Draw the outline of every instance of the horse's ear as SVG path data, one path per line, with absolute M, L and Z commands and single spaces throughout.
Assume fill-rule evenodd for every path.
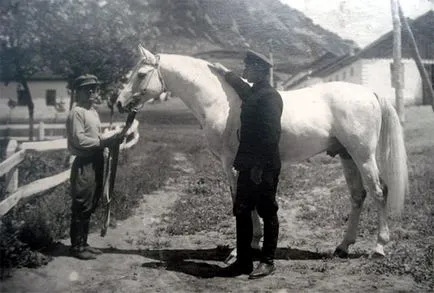
M 145 49 L 141 43 L 139 43 L 138 47 L 139 51 L 141 54 L 142 56 L 143 54 L 144 58 L 147 50 Z
M 156 63 L 157 59 L 151 52 L 146 49 L 145 49 L 140 43 L 138 47 L 141 54 L 148 62 L 153 64 Z

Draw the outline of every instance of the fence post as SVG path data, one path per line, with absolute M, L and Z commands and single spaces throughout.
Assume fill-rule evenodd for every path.
M 15 166 L 6 176 L 6 190 L 8 193 L 12 193 L 16 191 L 18 188 L 18 166 Z M 8 158 L 13 155 L 16 151 L 18 146 L 18 142 L 15 140 L 10 140 L 8 143 L 6 151 L 6 158 Z
M 37 140 L 41 141 L 45 140 L 45 126 L 43 121 L 40 121 L 39 124 L 39 139 Z

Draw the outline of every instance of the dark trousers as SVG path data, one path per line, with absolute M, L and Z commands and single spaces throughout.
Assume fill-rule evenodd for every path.
M 253 228 L 251 216 L 252 210 L 256 208 L 260 217 L 264 220 L 264 239 L 262 251 L 261 261 L 267 263 L 272 264 L 277 246 L 279 227 L 279 223 L 277 213 L 278 209 L 278 205 L 276 201 L 276 194 L 280 171 L 280 170 L 264 170 L 261 184 L 255 184 L 250 178 L 250 170 L 244 170 L 240 171 L 237 183 L 237 191 L 234 204 L 234 214 L 236 218 L 237 246 L 237 258 L 242 263 L 248 265 L 252 263 L 252 259 L 251 243 L 253 235 Z
M 91 215 L 96 209 L 98 202 L 102 195 L 103 189 L 103 178 L 104 158 L 102 152 L 89 157 L 76 157 L 72 165 L 70 178 L 72 203 L 71 208 L 72 212 L 70 230 L 71 244 L 72 248 L 79 248 L 87 245 L 87 238 L 89 230 L 89 224 Z

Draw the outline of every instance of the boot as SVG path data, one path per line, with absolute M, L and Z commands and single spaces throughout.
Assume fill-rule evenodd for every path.
M 88 239 L 89 227 L 90 219 L 87 219 L 83 221 L 83 235 L 84 249 L 87 251 L 96 255 L 98 255 L 102 254 L 102 251 L 89 245 L 87 241 Z
M 242 263 L 241 261 L 237 260 L 232 264 L 227 267 L 223 268 L 222 270 L 217 273 L 217 276 L 224 277 L 234 277 L 242 275 L 249 275 L 253 270 L 253 264 L 252 262 L 248 263 Z
M 275 270 L 274 262 L 274 257 L 277 246 L 278 238 L 279 227 L 279 223 L 277 214 L 273 214 L 270 216 L 263 218 L 264 226 L 264 239 L 262 251 L 261 261 L 258 265 L 249 276 L 249 279 L 255 279 L 263 277 L 272 274 Z
M 96 259 L 97 257 L 97 255 L 86 250 L 83 246 L 78 246 L 80 247 L 75 247 L 71 248 L 70 255 L 74 257 L 79 259 L 84 260 Z
M 271 274 L 275 271 L 275 267 L 273 263 L 270 263 L 260 262 L 256 268 L 250 273 L 249 278 L 250 279 L 255 279 L 259 278 L 264 277 Z
M 273 263 L 277 246 L 279 230 L 279 223 L 277 214 L 273 214 L 263 218 L 264 232 L 264 240 L 262 250 L 261 262 L 269 264 Z
M 79 247 L 81 243 L 81 239 L 80 238 L 82 233 L 81 232 L 81 224 L 79 220 L 77 218 L 73 217 L 72 217 L 70 225 L 70 232 L 71 250 L 72 250 Z
M 92 253 L 91 252 L 84 249 L 85 239 L 84 232 L 85 226 L 84 228 L 84 223 L 78 219 L 74 217 L 71 221 L 70 231 L 71 243 L 70 255 L 79 259 L 86 260 L 92 259 L 96 259 L 96 254 Z
M 253 269 L 253 262 L 251 244 L 252 239 L 253 235 L 253 227 L 250 212 L 245 214 L 241 214 L 236 216 L 236 222 L 237 252 L 237 258 L 236 262 L 229 266 L 223 269 L 218 275 L 225 277 L 233 277 L 238 276 L 244 274 L 250 274 Z

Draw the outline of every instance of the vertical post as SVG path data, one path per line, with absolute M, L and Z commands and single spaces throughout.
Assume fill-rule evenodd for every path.
M 392 15 L 393 25 L 393 59 L 392 74 L 393 86 L 395 90 L 396 108 L 401 124 L 403 124 L 405 120 L 404 106 L 403 87 L 403 79 L 401 57 L 402 59 L 401 44 L 401 24 L 399 16 L 399 7 L 398 0 L 391 0 Z
M 426 84 L 429 95 L 430 95 L 432 107 L 432 108 L 434 112 L 434 91 L 429 77 L 422 62 L 422 59 L 419 52 L 414 36 L 410 27 L 404 15 L 401 7 L 398 2 L 399 11 L 399 15 L 400 19 L 403 24 L 405 29 L 407 32 L 410 39 L 410 46 L 412 53 L 413 57 L 415 61 L 420 74 L 423 81 Z
M 45 125 L 43 121 L 40 121 L 39 124 L 39 141 L 41 141 L 45 140 Z
M 269 58 L 271 62 L 273 65 L 271 68 L 270 66 L 270 83 L 273 88 L 274 86 L 274 77 L 273 70 L 274 64 L 273 59 L 273 39 L 269 40 Z
M 18 188 L 18 166 L 16 166 L 8 172 L 6 176 L 6 190 L 8 193 L 12 193 L 16 191 Z M 15 140 L 10 140 L 8 143 L 6 151 L 6 158 L 8 158 L 13 155 L 16 151 L 18 146 L 18 142 Z

